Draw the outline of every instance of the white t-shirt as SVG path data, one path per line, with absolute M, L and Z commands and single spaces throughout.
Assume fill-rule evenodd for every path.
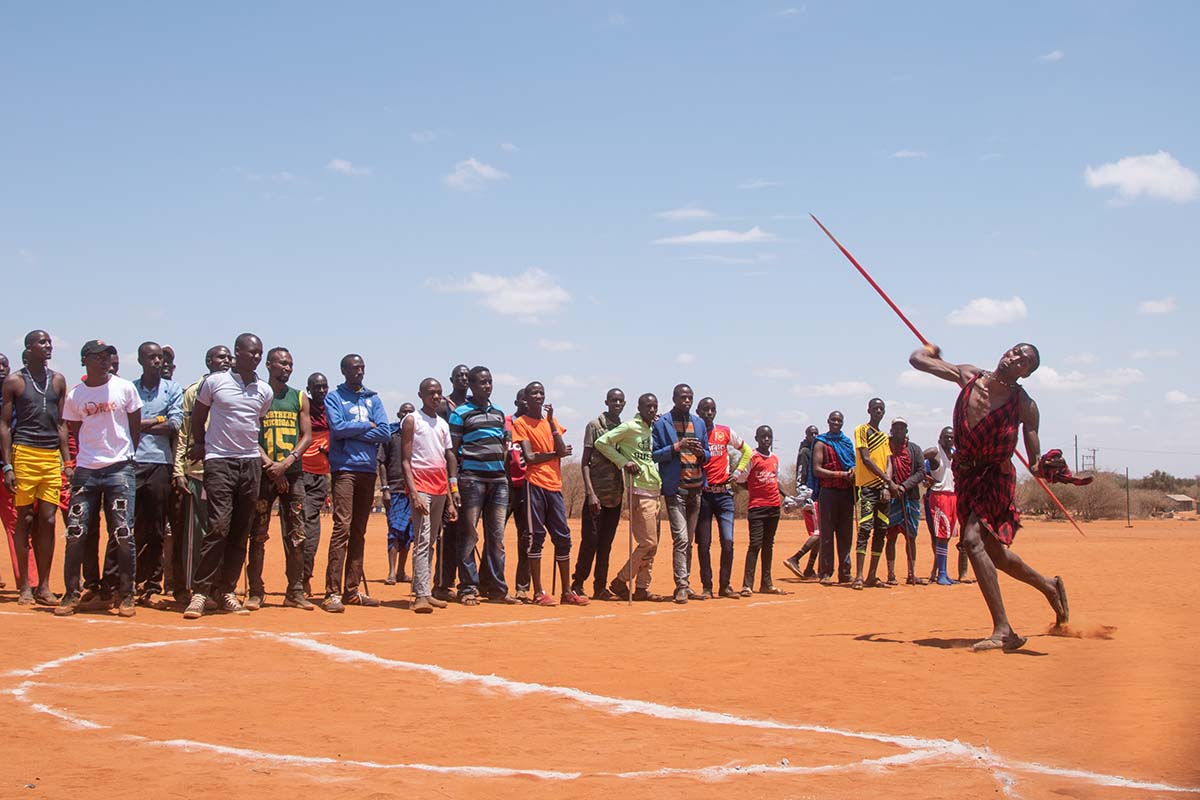
M 260 421 L 266 416 L 274 400 L 274 393 L 267 381 L 261 380 L 254 374 L 249 382 L 244 382 L 234 370 L 213 373 L 205 378 L 198 392 L 197 401 L 210 407 L 205 438 L 205 459 L 228 458 L 242 459 L 259 457 L 259 435 Z
M 134 458 L 134 451 L 127 415 L 141 410 L 142 402 L 134 385 L 130 381 L 112 375 L 103 386 L 92 387 L 79 383 L 68 392 L 64 406 L 64 420 L 79 422 L 77 466 L 88 469 L 97 469 Z
M 434 496 L 447 494 L 448 489 L 445 452 L 452 448 L 449 428 L 445 420 L 438 416 L 429 416 L 422 408 L 416 413 L 409 416 L 413 421 L 413 434 L 411 459 L 414 483 L 416 491 Z
M 931 471 L 932 483 L 928 489 L 931 491 L 954 493 L 955 487 L 953 473 L 951 466 L 951 458 L 939 443 L 937 447 L 939 467 Z

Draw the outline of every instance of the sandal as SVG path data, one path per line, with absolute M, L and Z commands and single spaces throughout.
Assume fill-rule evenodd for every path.
M 749 587 L 744 587 L 740 592 L 740 596 L 744 598 L 752 597 L 753 593 Z
M 789 594 L 786 591 L 773 585 L 766 587 L 760 587 L 758 594 L 783 595 Z
M 479 596 L 473 593 L 469 593 L 460 596 L 460 601 L 463 606 L 475 606 L 479 605 Z
M 863 590 L 864 586 L 863 578 L 857 578 L 856 576 L 851 585 L 852 590 Z
M 882 579 L 875 577 L 873 578 L 868 578 L 865 583 L 860 583 L 860 585 L 852 588 L 862 588 L 862 586 L 869 588 L 889 588 L 889 585 L 885 583 Z
M 924 578 L 919 578 L 913 575 L 909 575 L 906 581 L 906 585 L 928 585 L 929 581 Z

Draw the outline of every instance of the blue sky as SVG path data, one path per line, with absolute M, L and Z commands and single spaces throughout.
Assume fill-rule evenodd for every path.
M 990 365 L 1016 340 L 1038 343 L 1045 367 L 1027 385 L 1042 409 L 1044 445 L 1096 447 L 1101 467 L 1200 473 L 1200 382 L 1194 369 L 1200 233 L 1200 108 L 1196 103 L 1200 8 L 1191 3 L 916 4 L 792 3 L 535 4 L 434 7 L 361 3 L 349 8 L 299 3 L 211 4 L 203 10 L 147 3 L 10 6 L 0 33 L 0 259 L 6 286 L 0 349 L 16 360 L 25 330 L 46 327 L 56 338 L 55 367 L 75 377 L 78 345 L 93 336 L 116 342 L 132 379 L 136 344 L 147 338 L 176 346 L 184 381 L 201 371 L 203 349 L 248 329 L 293 351 L 300 377 L 316 369 L 335 375 L 342 353 L 364 354 L 368 380 L 395 408 L 427 374 L 443 378 L 455 362 L 490 365 L 505 403 L 519 383 L 542 379 L 564 422 L 579 435 L 610 386 L 665 396 L 681 380 L 718 399 L 720 419 L 748 435 L 760 422 L 774 425 L 778 450 L 792 455 L 805 427 L 838 407 L 856 424 L 873 394 L 910 419 L 913 439 L 927 445 L 949 418 L 955 390 L 912 378 L 905 361 L 915 342 L 805 215 L 815 211 L 951 359 Z

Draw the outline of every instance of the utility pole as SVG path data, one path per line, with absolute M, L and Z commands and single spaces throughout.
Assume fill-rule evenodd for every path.
M 1097 465 L 1096 458 L 1097 448 L 1085 448 L 1082 464 L 1082 471 L 1095 473 Z
M 1079 471 L 1078 438 L 1078 435 L 1076 433 L 1074 436 L 1074 471 L 1077 472 Z

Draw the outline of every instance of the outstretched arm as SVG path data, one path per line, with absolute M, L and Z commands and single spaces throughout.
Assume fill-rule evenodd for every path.
M 940 348 L 935 345 L 927 345 L 913 352 L 910 356 L 909 363 L 916 369 L 957 384 L 962 387 L 980 371 L 978 367 L 968 364 L 953 364 L 943 359 Z

